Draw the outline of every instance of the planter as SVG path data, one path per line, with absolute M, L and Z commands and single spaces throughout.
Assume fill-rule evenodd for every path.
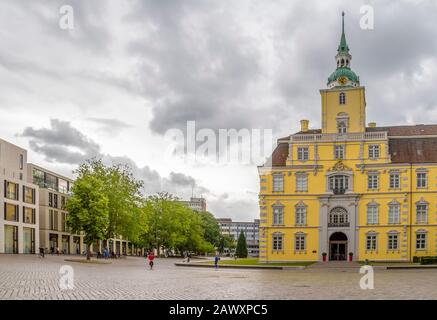
M 322 256 L 323 262 L 326 262 L 327 257 L 327 253 L 324 252 L 323 254 L 322 252 Z

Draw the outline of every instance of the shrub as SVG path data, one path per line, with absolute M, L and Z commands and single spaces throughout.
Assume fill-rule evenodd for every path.
M 421 257 L 420 262 L 421 265 L 426 265 L 437 264 L 437 256 L 424 256 L 426 257 Z
M 420 260 L 417 256 L 413 256 L 413 263 L 419 263 L 420 261 Z

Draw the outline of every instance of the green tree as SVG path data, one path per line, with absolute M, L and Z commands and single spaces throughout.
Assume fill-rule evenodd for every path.
M 236 256 L 240 258 L 247 258 L 248 254 L 247 246 L 246 244 L 246 240 L 245 236 L 243 232 L 241 232 L 238 239 L 236 250 Z
M 204 240 L 208 242 L 215 247 L 218 247 L 220 243 L 221 237 L 220 227 L 217 221 L 213 215 L 209 212 L 200 212 L 198 213 L 201 219 L 201 223 L 203 230 L 203 236 Z
M 125 165 L 118 164 L 110 166 L 105 166 L 101 160 L 96 160 L 92 159 L 87 161 L 78 168 L 77 172 L 80 177 L 92 176 L 102 182 L 103 186 L 101 190 L 108 200 L 108 225 L 105 230 L 104 241 L 121 235 L 137 245 L 140 236 L 146 227 L 144 213 L 141 209 L 144 201 L 141 192 L 144 183 L 135 179 L 129 167 Z
M 67 219 L 67 223 L 70 228 L 72 233 L 77 234 L 84 231 L 84 242 L 88 245 L 87 256 L 88 261 L 90 258 L 90 245 L 97 240 L 103 240 L 109 224 L 109 216 L 108 199 L 105 194 L 104 189 L 104 185 L 102 181 L 93 175 L 79 175 L 72 188 L 72 195 L 67 202 L 66 208 L 69 212 Z
M 214 249 L 214 245 L 205 240 L 205 236 L 204 221 L 202 215 L 192 210 L 179 202 L 177 198 L 170 194 L 163 192 L 149 197 L 144 208 L 148 229 L 143 235 L 143 244 L 151 248 L 156 248 L 159 255 L 161 252 L 161 248 L 178 251 L 180 253 L 186 251 L 199 252 L 212 252 Z
M 221 235 L 220 238 L 218 247 L 218 251 L 221 253 L 222 253 L 226 250 L 224 249 L 228 249 L 230 250 L 235 249 L 235 240 L 232 236 L 228 235 L 224 234 L 226 235 Z

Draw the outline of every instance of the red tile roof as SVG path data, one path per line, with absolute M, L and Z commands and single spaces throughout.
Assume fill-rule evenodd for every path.
M 437 138 L 399 138 L 397 139 L 389 139 L 389 152 L 391 156 L 392 163 L 437 163 Z
M 288 143 L 279 143 L 273 152 L 272 155 L 269 160 L 271 160 L 271 165 L 272 167 L 276 167 L 285 166 L 288 155 L 289 148 Z
M 366 132 L 372 132 L 387 131 L 389 136 L 409 136 L 432 135 L 437 135 L 437 125 L 409 125 L 407 126 L 394 126 L 366 128 Z

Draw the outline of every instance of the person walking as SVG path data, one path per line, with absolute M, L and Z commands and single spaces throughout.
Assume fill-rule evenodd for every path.
M 43 258 L 45 257 L 45 249 L 42 247 L 39 248 L 40 257 Z
M 217 254 L 216 253 L 214 260 L 214 266 L 217 271 L 218 268 L 218 263 L 220 259 L 219 255 Z
M 153 268 L 155 255 L 154 257 L 154 254 L 152 250 L 147 256 L 147 259 L 149 263 L 150 269 L 151 271 Z

